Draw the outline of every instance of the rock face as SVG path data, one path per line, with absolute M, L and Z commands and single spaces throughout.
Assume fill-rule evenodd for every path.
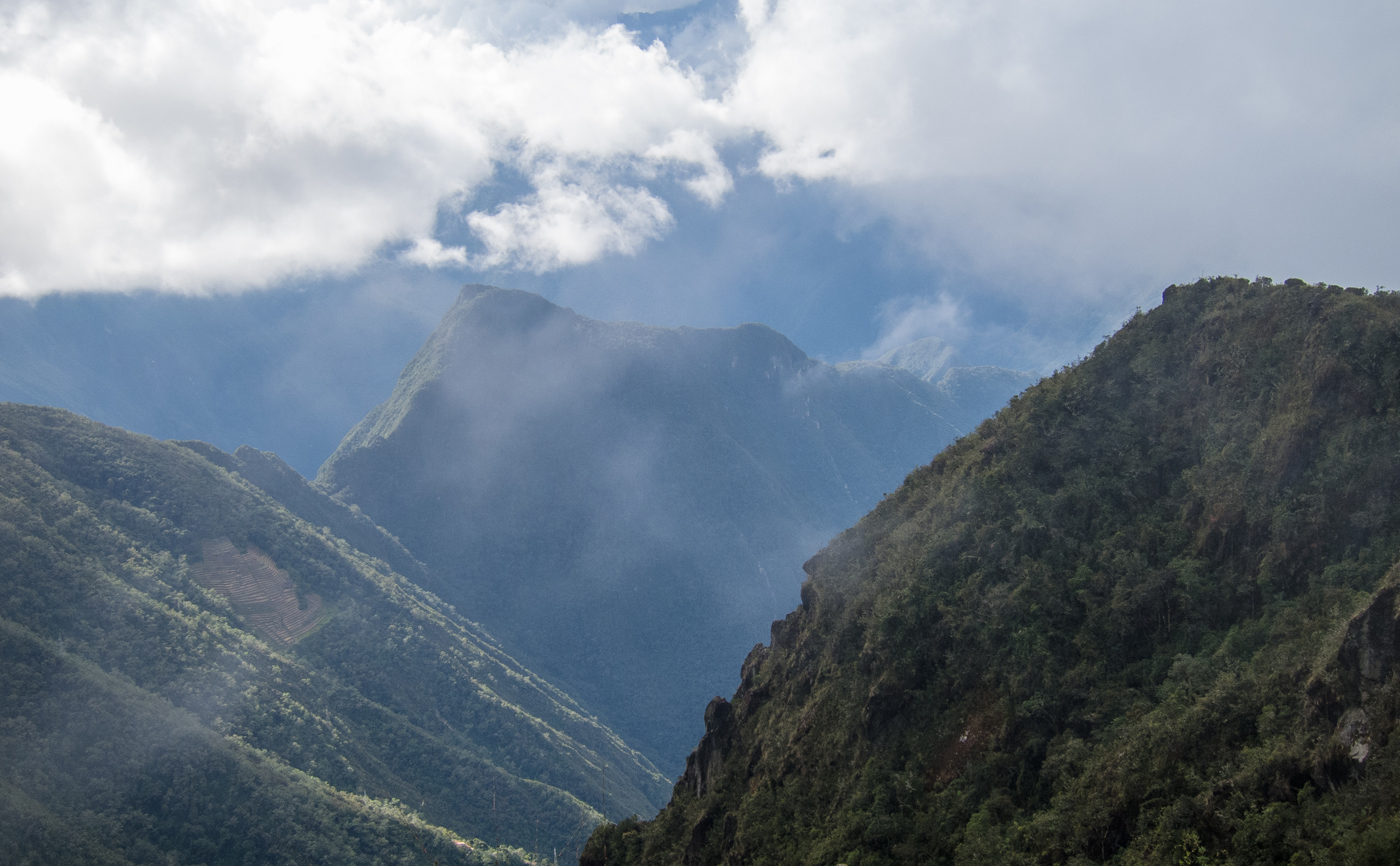
M 1379 684 L 1388 678 L 1400 657 L 1400 611 L 1397 607 L 1397 589 L 1392 586 L 1378 592 L 1371 603 L 1349 623 L 1345 640 L 1337 655 L 1340 666 L 1352 676 L 1348 677 L 1353 690 L 1360 693 L 1370 684 Z
M 733 711 L 728 701 L 717 695 L 707 707 L 704 714 L 705 732 L 699 744 L 687 759 L 686 768 L 677 783 L 677 787 L 692 793 L 699 798 L 712 789 L 723 762 L 725 749 L 732 731 Z
M 732 688 L 730 669 L 796 599 L 801 563 L 830 533 L 873 506 L 906 475 L 1000 403 L 965 401 L 899 368 L 867 362 L 833 367 L 811 359 L 779 333 L 758 324 L 725 329 L 668 328 L 593 321 L 524 292 L 469 285 L 401 377 L 393 395 L 352 431 L 318 474 L 317 485 L 380 523 L 439 576 L 430 586 L 602 713 L 607 721 L 676 770 L 698 735 L 698 713 L 712 696 Z
M 1359 777 L 1374 747 L 1389 739 L 1400 712 L 1400 619 L 1400 587 L 1392 583 L 1373 594 L 1366 605 L 1348 621 L 1334 656 L 1308 683 L 1308 708 L 1314 720 L 1332 726 L 1336 742 L 1330 752 L 1320 755 L 1314 769 L 1316 775 L 1334 786 Z M 1391 577 L 1400 577 L 1400 568 Z

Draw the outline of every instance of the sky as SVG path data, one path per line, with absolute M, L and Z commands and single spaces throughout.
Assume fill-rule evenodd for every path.
M 968 361 L 1046 372 L 1075 359 L 1168 285 L 1218 273 L 1400 287 L 1400 5 L 1390 0 L 1184 0 L 1125 3 L 1102 0 L 796 0 L 429 2 L 416 0 L 7 2 L 0 11 L 0 290 L 11 336 L 88 330 L 170 314 L 243 317 L 245 333 L 261 321 L 284 342 L 338 349 L 290 351 L 322 388 L 348 347 L 363 346 L 388 383 L 464 282 L 528 288 L 591 317 L 704 327 L 762 320 L 827 361 L 876 356 L 899 343 L 934 334 L 955 343 Z M 346 418 L 385 383 L 375 380 L 347 400 Z

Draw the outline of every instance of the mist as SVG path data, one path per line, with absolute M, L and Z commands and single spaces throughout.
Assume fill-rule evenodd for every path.
M 392 396 L 354 429 L 318 474 L 317 484 L 380 523 L 429 566 L 428 587 L 477 619 L 535 668 L 574 693 L 619 732 L 674 773 L 697 737 L 701 710 L 713 695 L 728 693 L 743 655 L 797 604 L 803 562 L 935 454 L 1029 382 L 1023 375 L 990 388 L 957 391 L 896 368 L 865 362 L 832 366 L 813 360 L 779 332 L 757 323 L 722 329 L 673 328 L 589 319 L 533 294 L 469 285 L 403 374 Z
M 353 284 L 321 283 L 295 291 L 265 292 L 199 298 L 154 294 L 76 294 L 48 296 L 34 301 L 0 298 L 0 400 L 59 406 L 106 423 L 165 439 L 201 439 L 231 452 L 244 443 L 274 452 L 310 478 L 346 431 L 391 390 L 397 372 L 421 344 L 456 291 L 456 285 L 434 275 L 371 274 Z

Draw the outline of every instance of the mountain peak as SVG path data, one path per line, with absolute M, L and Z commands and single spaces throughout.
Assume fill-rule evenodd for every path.
M 705 730 L 669 805 L 656 820 L 603 826 L 583 853 L 582 864 L 781 862 L 960 863 L 1394 863 L 1400 831 L 1393 781 L 1400 773 L 1395 696 L 1400 677 L 1396 595 L 1400 572 L 1400 503 L 1393 493 L 1400 442 L 1400 294 L 1220 278 L 1168 289 L 1159 308 L 1136 315 L 1086 359 L 1041 381 L 920 469 L 809 563 L 800 603 L 738 669 L 739 689 L 703 717 Z M 937 386 L 1000 376 L 995 371 L 960 368 Z
M 380 523 L 433 571 L 432 591 L 464 608 L 543 671 L 618 722 L 619 733 L 677 764 L 698 733 L 685 708 L 728 687 L 724 661 L 739 658 L 797 598 L 801 563 L 829 535 L 873 506 L 909 472 L 1021 389 L 1015 384 L 991 399 L 967 399 L 886 364 L 825 365 L 770 327 L 754 322 L 727 328 L 670 327 L 589 319 L 532 293 L 469 285 L 401 377 L 392 396 L 351 432 L 318 474 L 318 486 Z
M 879 357 L 878 362 L 907 370 L 927 382 L 933 382 L 940 378 L 950 368 L 962 366 L 962 360 L 955 348 L 939 337 L 929 336 L 898 347 Z

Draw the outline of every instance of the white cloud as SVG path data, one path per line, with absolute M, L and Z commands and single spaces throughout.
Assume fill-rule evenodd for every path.
M 608 184 L 586 176 L 581 182 L 566 182 L 558 171 L 544 171 L 535 180 L 537 191 L 523 201 L 504 204 L 491 214 L 476 212 L 467 216 L 467 222 L 486 247 L 486 252 L 473 263 L 485 268 L 515 265 L 538 273 L 592 261 L 607 253 L 634 254 L 646 240 L 655 239 L 674 222 L 665 203 L 644 189 Z
M 433 268 L 450 265 L 465 266 L 468 261 L 468 255 L 464 246 L 445 247 L 440 241 L 433 238 L 417 238 L 410 247 L 398 254 L 401 261 Z
M 763 130 L 771 143 L 759 167 L 774 178 L 833 179 L 906 227 L 938 258 L 994 279 L 1039 276 L 1060 290 L 1077 283 L 1088 289 L 1132 275 L 1196 276 L 1196 271 L 1297 268 L 1336 279 L 1400 270 L 1400 258 L 1386 239 L 1400 226 L 1400 61 L 1392 46 L 1400 31 L 1400 6 L 1387 2 L 1308 3 L 1271 0 L 1147 0 L 1131 4 L 1102 0 L 875 0 L 867 3 L 742 0 L 752 44 L 728 100 L 736 121 Z
M 676 66 L 660 46 L 638 47 L 621 28 L 587 31 L 566 25 L 491 45 L 457 22 L 471 18 L 371 0 L 282 4 L 201 0 L 185 4 L 95 2 L 66 5 L 20 4 L 0 17 L 0 222 L 0 284 L 7 293 L 34 294 L 51 290 L 150 287 L 189 291 L 262 285 L 300 274 L 354 270 L 385 243 L 430 237 L 439 203 L 460 200 L 504 163 L 552 166 L 547 186 L 519 205 L 474 220 L 487 231 L 488 260 L 514 256 L 536 268 L 586 261 L 588 256 L 633 249 L 670 223 L 664 203 L 626 181 L 634 166 L 707 178 L 728 177 L 708 141 L 719 108 L 701 97 L 702 84 Z M 418 244 L 405 259 L 440 264 L 455 255 Z M 719 183 L 713 179 L 696 193 L 712 201 Z M 585 187 L 594 207 L 582 206 L 577 192 Z
M 1088 297 L 1112 284 L 1229 271 L 1400 283 L 1400 64 L 1393 49 L 1400 9 L 1390 0 L 1354 0 L 1325 6 L 1280 0 L 869 0 L 741 0 L 737 22 L 701 18 L 675 38 L 682 65 L 660 44 L 640 45 L 608 20 L 619 11 L 676 7 L 665 0 L 536 0 L 434 4 L 421 0 L 195 0 L 179 4 L 92 0 L 69 3 L 14 2 L 0 11 L 0 293 L 31 294 L 58 289 L 153 287 L 186 291 L 266 285 L 301 274 L 351 271 L 387 245 L 410 244 L 400 259 L 417 264 L 556 269 L 638 249 L 674 226 L 660 177 L 715 207 L 733 190 L 733 171 L 757 170 L 781 183 L 822 181 L 873 219 L 885 219 L 946 268 L 973 273 L 982 284 L 1040 282 L 1057 297 L 1074 290 Z M 504 165 L 532 182 L 521 198 L 463 216 L 481 246 L 475 254 L 432 237 L 438 212 L 464 203 Z M 724 164 L 722 146 L 757 139 L 764 147 L 756 166 Z
M 6 130 L 0 138 L 0 203 L 0 232 L 6 254 L 0 262 L 0 285 L 7 293 L 22 294 L 45 286 L 45 274 L 69 257 L 81 258 L 80 277 L 87 279 L 131 268 L 125 242 L 147 229 L 148 216 L 169 198 L 159 175 L 144 161 L 124 150 L 121 131 L 47 82 L 27 74 L 7 70 L 0 73 L 0 98 Z M 103 233 L 103 223 L 117 213 L 129 215 L 121 233 Z M 82 207 L 68 207 L 67 202 L 82 202 Z
M 643 156 L 656 163 L 675 163 L 695 165 L 702 171 L 697 175 L 682 182 L 691 192 L 712 206 L 716 206 L 733 189 L 733 179 L 727 167 L 721 162 L 709 136 L 696 130 L 677 129 L 663 142 L 647 149 Z
M 927 337 L 936 337 L 947 343 L 955 345 L 964 343 L 968 335 L 968 316 L 956 300 L 944 292 L 933 298 L 906 296 L 893 299 L 880 305 L 876 317 L 879 327 L 879 336 L 875 343 L 861 351 L 861 356 L 867 359 L 880 358 L 889 351 Z

